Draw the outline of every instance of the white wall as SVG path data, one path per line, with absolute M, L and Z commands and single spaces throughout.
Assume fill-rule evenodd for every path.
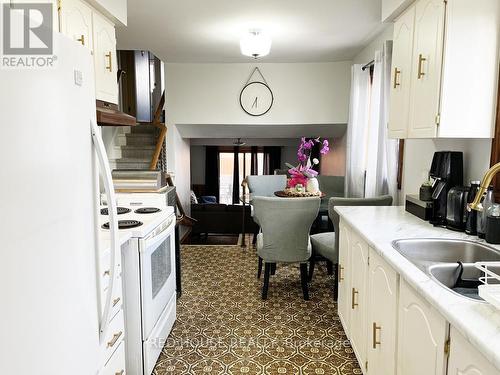
M 283 64 L 279 63 L 257 64 L 165 64 L 166 100 L 165 105 L 168 129 L 167 140 L 167 157 L 168 169 L 175 174 L 175 183 L 184 206 L 189 208 L 190 172 L 190 140 L 181 137 L 176 127 L 179 124 L 234 124 L 244 126 L 248 124 L 263 125 L 262 139 L 266 137 L 264 125 L 269 124 L 346 124 L 348 119 L 351 62 L 336 62 L 332 63 L 307 63 Z M 265 116 L 253 117 L 244 113 L 239 104 L 239 94 L 255 66 L 259 67 L 273 92 L 275 100 L 273 107 Z
M 354 57 L 353 62 L 355 64 L 365 64 L 369 62 L 374 59 L 376 50 L 380 50 L 382 45 L 385 41 L 393 39 L 393 23 L 388 23 L 384 29 L 361 51 Z
M 406 194 L 414 194 L 418 193 L 420 185 L 426 180 L 430 168 L 433 155 L 435 151 L 462 151 L 464 154 L 464 183 L 467 184 L 472 180 L 480 180 L 489 167 L 491 148 L 491 140 L 477 139 L 441 139 L 437 140 L 421 139 L 405 140 L 405 151 L 403 175 L 402 198 Z

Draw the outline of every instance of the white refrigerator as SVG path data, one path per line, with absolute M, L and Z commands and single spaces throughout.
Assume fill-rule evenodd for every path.
M 100 306 L 96 277 L 97 229 L 99 169 L 109 178 L 109 171 L 100 141 L 102 163 L 100 163 L 94 143 L 99 141 L 99 130 L 93 143 L 90 126 L 95 120 L 95 95 L 92 57 L 89 50 L 56 33 L 54 41 L 57 63 L 54 69 L 0 70 L 0 192 L 1 202 L 0 231 L 2 239 L 0 249 L 0 374 L 75 375 L 95 375 L 102 365 L 99 353 L 100 338 L 106 329 L 106 306 Z M 113 222 L 113 235 L 117 234 L 116 217 L 109 215 Z M 105 298 L 109 308 L 110 296 Z

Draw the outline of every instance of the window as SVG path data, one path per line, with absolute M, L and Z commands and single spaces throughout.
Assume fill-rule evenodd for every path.
M 219 197 L 220 203 L 229 204 L 233 204 L 233 178 L 235 170 L 234 161 L 234 151 L 221 151 L 219 154 L 220 165 L 219 166 Z M 242 149 L 238 154 L 238 181 L 239 197 L 243 194 L 241 183 L 245 177 L 251 174 L 251 159 L 252 155 L 249 150 Z M 264 168 L 264 154 L 260 150 L 257 154 L 257 174 L 262 176 Z

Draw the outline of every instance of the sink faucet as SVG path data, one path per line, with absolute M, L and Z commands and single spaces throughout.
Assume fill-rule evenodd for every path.
M 469 210 L 473 209 L 478 211 L 482 211 L 483 207 L 481 202 L 481 198 L 488 188 L 493 178 L 496 174 L 500 172 L 500 162 L 491 167 L 485 174 L 481 182 L 479 190 L 475 197 L 474 201 L 469 205 Z

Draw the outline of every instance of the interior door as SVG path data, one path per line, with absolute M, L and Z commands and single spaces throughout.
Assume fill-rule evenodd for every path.
M 366 372 L 366 361 L 367 327 L 366 320 L 367 302 L 367 290 L 366 286 L 368 270 L 368 245 L 356 234 L 352 232 L 352 241 L 350 258 L 351 280 L 351 298 L 350 327 L 351 333 L 350 338 L 353 349 L 360 363 L 361 368 Z
M 398 275 L 377 253 L 370 248 L 369 280 L 368 283 L 369 287 L 368 308 L 368 327 L 369 331 L 368 340 L 367 358 L 369 365 L 370 374 L 381 375 L 394 375 L 396 371 L 396 353 L 398 290 Z
M 415 7 L 415 22 L 411 81 L 410 102 L 409 138 L 431 138 L 436 136 L 439 117 L 440 90 L 444 31 L 445 11 L 446 6 L 444 0 L 419 0 Z
M 94 11 L 93 16 L 94 57 L 95 65 L 95 69 L 96 99 L 117 104 L 118 100 L 117 67 L 115 26 L 102 16 Z
M 60 12 L 61 32 L 78 43 L 88 48 L 92 51 L 93 50 L 92 17 L 92 12 L 91 8 L 81 1 L 77 0 L 65 0 L 61 4 Z
M 394 26 L 393 49 L 390 98 L 389 123 L 389 129 L 388 133 L 390 138 L 407 138 L 408 128 L 410 97 L 410 85 L 413 48 L 414 25 L 415 19 L 415 7 L 411 6 L 395 23 Z
M 350 287 L 350 264 L 349 260 L 350 252 L 351 234 L 350 229 L 346 225 L 340 224 L 339 245 L 339 262 L 338 281 L 339 285 L 338 306 L 338 314 L 348 338 L 350 335 L 350 297 L 351 290 Z
M 444 348 L 448 332 L 448 324 L 444 318 L 426 301 L 415 292 L 406 282 L 402 281 L 400 287 L 398 338 L 398 355 L 397 359 L 398 375 L 444 375 L 446 368 L 446 361 Z

